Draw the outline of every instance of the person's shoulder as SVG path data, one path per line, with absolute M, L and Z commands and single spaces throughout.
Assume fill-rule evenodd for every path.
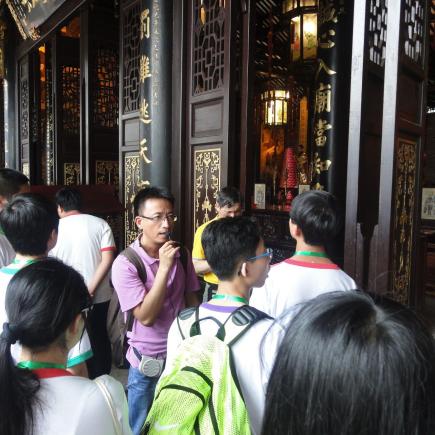
M 198 227 L 195 234 L 202 234 L 202 233 L 207 226 L 212 222 L 216 220 L 216 218 L 214 218 L 204 223 Z
M 97 383 L 102 384 L 109 392 L 112 396 L 112 397 L 123 396 L 124 392 L 124 388 L 122 384 L 117 380 L 111 376 L 109 375 L 103 375 L 98 377 L 93 381 L 97 388 L 101 388 L 99 387 L 98 387 Z

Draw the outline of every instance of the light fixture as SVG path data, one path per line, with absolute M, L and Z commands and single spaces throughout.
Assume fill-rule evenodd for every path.
M 317 55 L 317 20 L 318 4 L 317 0 L 285 0 L 283 3 L 283 15 L 290 21 L 291 55 L 292 62 L 303 61 L 308 61 L 315 60 Z
M 278 126 L 287 124 L 288 114 L 288 103 L 290 96 L 288 91 L 284 90 L 267 90 L 261 94 L 261 100 L 263 105 L 264 111 L 264 124 L 272 126 Z

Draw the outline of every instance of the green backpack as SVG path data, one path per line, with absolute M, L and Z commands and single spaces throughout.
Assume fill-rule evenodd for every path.
M 182 311 L 177 318 L 178 325 L 183 342 L 179 345 L 171 372 L 160 379 L 156 389 L 154 400 L 141 434 L 173 434 L 186 435 L 190 434 L 201 435 L 247 435 L 251 434 L 248 415 L 238 382 L 232 358 L 231 346 L 256 322 L 269 317 L 264 313 L 246 305 L 234 311 L 223 324 L 213 317 L 199 318 L 199 308 L 189 308 Z M 218 323 L 218 331 L 216 336 L 201 335 L 200 322 L 207 319 Z

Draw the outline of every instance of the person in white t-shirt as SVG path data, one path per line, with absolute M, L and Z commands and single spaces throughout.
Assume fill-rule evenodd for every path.
M 51 251 L 49 256 L 54 256 L 69 265 L 82 274 L 93 302 L 93 310 L 89 317 L 89 324 L 92 347 L 94 355 L 88 362 L 89 374 L 91 378 L 104 374 L 110 373 L 111 367 L 111 347 L 106 326 L 108 309 L 113 290 L 110 285 L 110 269 L 114 260 L 115 244 L 111 228 L 105 220 L 88 214 L 81 213 L 82 199 L 79 191 L 72 188 L 63 188 L 57 192 L 56 197 L 57 208 L 60 219 L 57 243 Z
M 7 266 L 0 269 L 0 325 L 8 321 L 5 309 L 5 297 L 7 286 L 14 275 L 21 269 L 47 256 L 47 252 L 56 244 L 59 219 L 57 213 L 55 204 L 41 195 L 30 193 L 14 196 L 14 198 L 5 207 L 0 216 L 0 223 L 6 235 L 16 252 L 16 258 Z M 85 361 L 93 356 L 87 332 L 85 331 L 79 343 L 71 349 L 68 358 L 67 367 L 72 373 L 82 376 L 88 376 Z M 16 361 L 20 358 L 21 346 L 17 342 L 12 348 L 12 353 Z
M 18 171 L 8 168 L 0 168 L 0 211 L 3 210 L 4 206 L 11 200 L 14 195 L 22 193 L 28 192 L 29 188 L 29 180 L 27 176 Z M 0 226 L 0 267 L 4 267 L 11 263 L 15 256 L 15 252 Z
M 130 435 L 126 397 L 122 385 L 109 376 L 104 375 L 94 381 L 73 375 L 66 370 L 68 351 L 79 341 L 84 329 L 85 317 L 91 306 L 91 299 L 82 277 L 72 268 L 53 258 L 48 258 L 33 263 L 17 272 L 9 284 L 6 296 L 6 309 L 9 321 L 4 324 L 0 339 L 0 409 L 1 419 L 0 432 L 4 434 L 25 435 L 32 433 L 36 435 L 64 434 L 69 435 Z M 23 345 L 18 368 L 14 364 L 10 348 L 17 340 Z
M 290 234 L 296 241 L 296 250 L 293 256 L 278 264 L 272 266 L 267 279 L 262 287 L 253 289 L 250 301 L 250 305 L 259 309 L 276 318 L 280 316 L 297 305 L 326 292 L 357 289 L 355 281 L 350 277 L 328 258 L 324 247 L 335 238 L 340 228 L 340 220 L 337 201 L 333 195 L 324 191 L 308 191 L 299 195 L 293 200 L 289 224 Z
M 199 319 L 205 319 L 200 322 L 201 334 L 212 335 L 217 334 L 217 323 L 209 318 L 214 318 L 223 324 L 236 309 L 248 303 L 248 296 L 252 287 L 262 285 L 268 273 L 271 256 L 271 252 L 265 248 L 257 223 L 246 217 L 229 217 L 214 221 L 205 228 L 202 239 L 206 259 L 219 280 L 217 292 L 208 303 L 203 303 L 199 308 Z M 264 410 L 265 396 L 268 378 L 273 364 L 280 336 L 279 332 L 269 333 L 273 323 L 273 319 L 265 318 L 252 325 L 236 343 L 231 347 L 235 368 L 248 413 L 253 435 L 260 433 Z M 171 372 L 178 347 L 182 341 L 176 318 L 171 327 L 168 336 L 167 358 L 165 370 L 162 377 Z

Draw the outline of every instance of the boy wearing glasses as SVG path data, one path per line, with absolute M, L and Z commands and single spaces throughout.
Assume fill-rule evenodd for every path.
M 273 266 L 264 285 L 254 289 L 251 296 L 250 305 L 276 318 L 293 307 L 326 292 L 356 289 L 355 281 L 330 260 L 325 249 L 326 245 L 334 240 L 340 229 L 341 220 L 336 198 L 328 192 L 322 191 L 308 191 L 299 195 L 293 200 L 290 215 L 289 227 L 291 236 L 296 240 L 296 250 L 293 256 L 280 263 Z
M 247 304 L 252 287 L 263 285 L 269 271 L 272 252 L 265 248 L 257 223 L 247 217 L 229 217 L 213 221 L 206 227 L 202 236 L 202 242 L 207 260 L 219 280 L 217 291 L 210 301 L 200 305 L 198 314 L 201 335 L 216 335 L 219 321 L 223 325 L 235 310 Z M 277 334 L 270 334 L 262 341 L 274 321 L 268 317 L 253 324 L 231 347 L 235 370 L 246 406 L 253 434 L 260 434 L 264 408 L 265 394 L 269 372 L 275 358 Z M 171 325 L 168 338 L 168 352 L 167 363 L 164 374 L 171 373 L 172 365 L 182 338 L 177 321 Z
M 130 246 L 140 258 L 146 270 L 146 283 L 142 283 L 137 268 L 123 255 L 119 255 L 113 264 L 112 271 L 112 281 L 119 298 L 121 309 L 124 313 L 131 311 L 134 319 L 131 330 L 127 333 L 129 347 L 126 357 L 130 364 L 128 383 L 128 400 L 130 425 L 134 434 L 139 434 L 152 402 L 157 381 L 166 356 L 168 331 L 172 322 L 184 307 L 198 305 L 196 294 L 199 285 L 190 256 L 186 250 L 187 264 L 182 263 L 180 250 L 184 248 L 170 238 L 177 218 L 174 212 L 174 197 L 167 189 L 156 187 L 147 187 L 136 194 L 134 202 L 135 223 L 140 232 L 139 236 Z

